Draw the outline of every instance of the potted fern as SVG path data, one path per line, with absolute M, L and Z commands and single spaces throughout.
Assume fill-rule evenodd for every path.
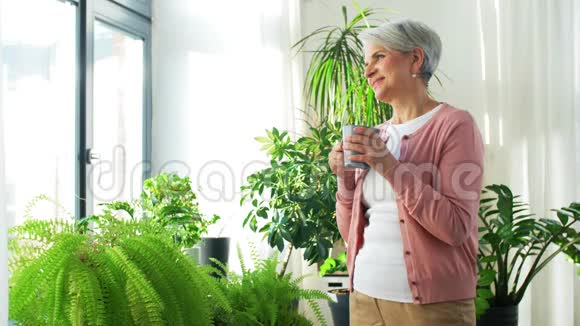
M 10 251 L 10 318 L 22 325 L 209 325 L 213 317 L 209 297 L 213 298 L 211 304 L 219 304 L 224 311 L 231 311 L 226 299 L 206 271 L 199 268 L 174 245 L 166 229 L 153 221 L 118 221 L 108 209 L 103 214 L 75 222 L 60 220 L 43 221 L 29 220 L 11 230 Z
M 580 263 L 580 234 L 574 228 L 580 220 L 580 203 L 572 203 L 567 207 L 553 210 L 556 214 L 556 219 L 548 218 L 536 218 L 529 212 L 527 204 L 518 200 L 507 186 L 494 184 L 484 188 L 479 211 L 479 217 L 482 225 L 479 229 L 480 241 L 478 260 L 479 274 L 477 289 L 476 306 L 478 325 L 517 325 L 518 318 L 517 307 L 535 276 L 560 253 L 566 253 L 575 263 Z M 523 273 L 523 265 L 529 259 L 533 263 L 527 272 Z M 551 246 L 555 251 L 548 255 L 547 251 Z
M 313 325 L 314 323 L 298 312 L 297 305 L 298 300 L 305 300 L 312 310 L 316 319 L 316 325 L 326 325 L 317 300 L 329 300 L 328 295 L 321 291 L 310 289 L 303 289 L 299 286 L 305 276 L 293 279 L 292 274 L 279 275 L 277 271 L 279 264 L 277 254 L 265 259 L 260 259 L 255 249 L 252 247 L 252 257 L 253 269 L 248 267 L 238 246 L 238 256 L 241 268 L 241 275 L 229 270 L 228 278 L 222 277 L 219 282 L 220 287 L 227 299 L 232 312 L 227 314 L 219 305 L 215 314 L 215 325 Z M 227 266 L 221 265 L 222 269 L 227 270 Z

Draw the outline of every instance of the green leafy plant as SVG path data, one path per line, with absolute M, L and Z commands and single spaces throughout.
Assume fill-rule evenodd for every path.
M 319 272 L 319 276 L 321 277 L 332 274 L 340 272 L 347 272 L 347 260 L 346 253 L 343 252 L 338 255 L 336 259 L 332 258 L 333 257 L 328 257 L 325 261 L 320 267 Z
M 195 266 L 173 243 L 165 228 L 153 221 L 120 221 L 114 218 L 110 210 L 105 210 L 102 216 L 94 216 L 76 223 L 60 220 L 43 221 L 31 220 L 11 229 L 10 251 L 10 319 L 24 325 L 208 325 L 213 317 L 209 297 L 225 311 L 231 310 L 224 296 L 206 271 Z
M 271 157 L 270 166 L 249 176 L 246 184 L 241 187 L 242 194 L 241 203 L 250 200 L 253 206 L 242 224 L 257 232 L 262 232 L 271 246 L 282 252 L 288 242 L 289 251 L 280 273 L 284 274 L 291 251 L 295 248 L 304 248 L 304 258 L 311 264 L 326 259 L 332 246 L 340 237 L 335 218 L 335 196 L 337 188 L 336 177 L 331 173 L 328 163 L 328 155 L 332 147 L 340 138 L 340 131 L 335 124 L 327 123 L 319 128 L 310 128 L 312 136 L 304 136 L 293 142 L 286 131 L 281 133 L 275 128 L 271 131 L 267 131 L 267 137 L 256 137 L 263 145 L 262 149 Z
M 316 30 L 293 45 L 297 51 L 312 54 L 304 86 L 307 106 L 311 105 L 313 110 L 321 121 L 339 122 L 343 120 L 343 115 L 347 115 L 354 124 L 378 125 L 388 119 L 392 113 L 391 105 L 376 100 L 372 89 L 368 84 L 364 74 L 365 69 L 363 45 L 358 36 L 364 29 L 376 27 L 373 23 L 376 10 L 367 8 L 361 9 L 356 2 L 353 2 L 358 9 L 358 13 L 352 20 L 348 20 L 346 7 L 342 5 L 342 13 L 345 23 L 341 26 L 325 26 Z M 307 43 L 312 41 L 321 43 L 315 50 L 305 50 Z
M 141 196 L 145 218 L 151 218 L 157 221 L 161 224 L 174 230 L 177 242 L 184 247 L 191 247 L 195 244 L 200 241 L 203 234 L 207 233 L 208 226 L 214 224 L 220 217 L 214 214 L 212 218 L 206 218 L 199 211 L 199 205 L 197 201 L 197 197 L 191 186 L 191 181 L 189 177 L 181 177 L 176 174 L 162 173 L 154 177 L 144 181 L 144 190 Z
M 563 251 L 576 263 L 580 262 L 580 252 L 578 246 L 580 242 L 580 234 L 573 228 L 580 219 L 580 203 L 572 203 L 567 207 L 553 210 L 556 214 L 557 219 L 543 218 L 536 218 L 530 213 L 526 203 L 517 200 L 519 196 L 514 196 L 508 186 L 495 184 L 485 187 L 480 203 L 479 216 L 482 225 L 479 229 L 480 236 L 478 261 L 479 271 L 479 277 L 477 286 L 476 309 L 479 318 L 490 306 L 506 306 L 517 305 L 522 299 L 526 290 L 535 276 L 554 258 Z M 522 273 L 524 262 L 530 258 L 533 262 L 527 273 Z M 550 246 L 554 246 L 555 250 L 546 257 L 547 251 Z
M 220 217 L 214 214 L 212 218 L 207 218 L 200 212 L 196 193 L 192 190 L 190 177 L 182 177 L 173 173 L 162 173 L 144 181 L 143 190 L 140 201 L 129 202 L 123 201 L 101 204 L 112 210 L 123 211 L 127 212 L 131 218 L 135 218 L 138 211 L 143 219 L 152 219 L 172 232 L 172 237 L 177 244 L 184 248 L 192 247 L 201 240 L 202 236 L 207 233 L 208 227 L 216 222 Z
M 220 280 L 221 289 L 225 294 L 232 309 L 232 313 L 222 313 L 220 307 L 215 314 L 215 325 L 313 325 L 313 323 L 298 312 L 298 300 L 306 300 L 316 316 L 318 325 L 326 325 L 319 306 L 316 300 L 330 300 L 329 296 L 319 290 L 303 289 L 299 286 L 305 276 L 293 279 L 290 273 L 282 276 L 278 275 L 277 268 L 279 264 L 278 257 L 274 255 L 266 259 L 260 259 L 254 249 L 251 253 L 255 268 L 251 270 L 247 267 L 239 247 L 238 254 L 241 267 L 241 275 L 231 271 L 227 272 L 229 279 L 224 276 Z M 214 261 L 227 271 L 227 267 L 217 261 Z

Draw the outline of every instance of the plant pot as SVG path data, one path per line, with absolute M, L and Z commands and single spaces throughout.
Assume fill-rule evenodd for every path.
M 516 305 L 514 306 L 495 306 L 488 309 L 477 321 L 477 326 L 518 326 L 518 306 Z
M 200 248 L 196 246 L 197 247 L 185 248 L 184 247 L 183 252 L 197 263 L 199 264 L 200 260 Z
M 225 265 L 227 265 L 229 256 L 230 241 L 230 237 L 219 237 L 215 238 L 203 238 L 199 245 L 200 249 L 200 259 L 199 261 L 200 265 L 210 265 L 215 268 L 221 271 L 225 276 L 226 272 L 221 267 L 214 263 L 210 261 L 210 258 L 213 258 Z M 219 278 L 219 275 L 216 273 L 212 273 L 212 276 Z
M 349 326 L 349 302 L 350 294 L 348 289 L 335 289 L 328 292 L 336 296 L 336 302 L 334 301 L 329 302 L 329 305 L 332 317 L 333 323 L 336 326 Z

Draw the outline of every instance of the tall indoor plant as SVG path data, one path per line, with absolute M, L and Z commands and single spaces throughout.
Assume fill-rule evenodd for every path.
M 364 74 L 365 67 L 363 45 L 358 36 L 364 29 L 376 27 L 373 18 L 378 10 L 367 8 L 361 9 L 355 1 L 352 2 L 359 11 L 353 19 L 349 21 L 346 7 L 342 5 L 343 26 L 324 26 L 314 31 L 296 43 L 293 48 L 312 55 L 308 68 L 304 86 L 306 106 L 322 121 L 342 122 L 346 116 L 356 124 L 377 125 L 391 117 L 392 109 L 390 105 L 377 100 L 372 89 L 369 85 Z M 305 50 L 309 42 L 313 43 L 322 40 L 319 46 L 312 50 Z
M 254 230 L 264 233 L 270 245 L 282 251 L 288 244 L 289 250 L 281 270 L 281 276 L 285 272 L 290 254 L 294 248 L 304 248 L 304 259 L 312 264 L 326 259 L 333 245 L 340 237 L 335 219 L 335 207 L 336 179 L 329 169 L 327 161 L 330 148 L 339 138 L 340 133 L 335 125 L 328 123 L 319 128 L 311 128 L 312 135 L 302 137 L 295 141 L 291 140 L 287 132 L 280 133 L 276 128 L 267 132 L 267 137 L 258 137 L 257 140 L 263 144 L 263 148 L 271 158 L 270 166 L 249 176 L 246 184 L 242 186 L 242 202 L 250 200 L 253 206 L 242 224 Z
M 329 250 L 340 237 L 335 219 L 336 178 L 328 167 L 328 154 L 334 144 L 340 140 L 342 119 L 346 116 L 352 121 L 368 125 L 377 125 L 391 116 L 391 107 L 376 100 L 373 92 L 364 78 L 364 60 L 362 43 L 358 37 L 360 31 L 374 26 L 368 22 L 375 13 L 372 9 L 359 9 L 357 15 L 349 22 L 346 7 L 342 7 L 344 26 L 327 26 L 316 30 L 293 45 L 295 51 L 312 54 L 304 86 L 306 106 L 311 114 L 309 134 L 294 141 L 286 132 L 280 132 L 275 128 L 267 132 L 267 137 L 257 137 L 270 157 L 270 166 L 249 176 L 246 183 L 242 188 L 242 201 L 251 200 L 253 207 L 244 221 L 252 230 L 264 232 L 270 245 L 282 250 L 286 240 L 291 248 L 305 248 L 304 257 L 310 264 L 327 259 Z M 307 49 L 307 44 L 319 38 L 323 42 L 313 50 Z M 265 226 L 257 225 L 261 219 L 266 221 Z M 281 273 L 285 271 L 285 263 Z
M 580 261 L 580 234 L 574 228 L 580 220 L 580 203 L 572 203 L 567 207 L 555 210 L 557 219 L 537 218 L 528 211 L 527 204 L 517 200 L 518 196 L 514 196 L 508 186 L 495 184 L 485 187 L 480 203 L 479 216 L 482 225 L 479 229 L 480 241 L 478 261 L 479 269 L 476 304 L 479 325 L 517 325 L 517 307 L 534 277 L 562 251 L 575 261 Z M 524 264 L 528 259 L 533 263 L 528 271 L 524 273 Z M 553 253 L 547 250 L 553 246 Z

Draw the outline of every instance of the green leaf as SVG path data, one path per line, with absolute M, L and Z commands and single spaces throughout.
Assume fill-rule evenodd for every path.
M 558 210 L 556 210 L 558 219 L 561 221 L 562 225 L 568 224 L 567 223 L 569 218 L 569 214 L 566 213 L 562 211 Z
M 477 296 L 483 299 L 489 299 L 494 297 L 494 296 L 493 292 L 490 289 L 486 288 L 481 288 L 477 289 Z
M 496 273 L 496 272 L 497 271 L 493 270 L 484 269 L 479 271 L 478 283 L 476 284 L 479 286 L 487 286 L 494 282 Z
M 490 306 L 487 300 L 482 298 L 476 297 L 478 298 L 475 298 L 476 313 L 478 317 L 484 314 L 490 307 Z
M 484 257 L 480 257 L 479 260 L 482 263 L 491 263 L 497 261 L 497 257 L 495 256 L 488 256 Z

